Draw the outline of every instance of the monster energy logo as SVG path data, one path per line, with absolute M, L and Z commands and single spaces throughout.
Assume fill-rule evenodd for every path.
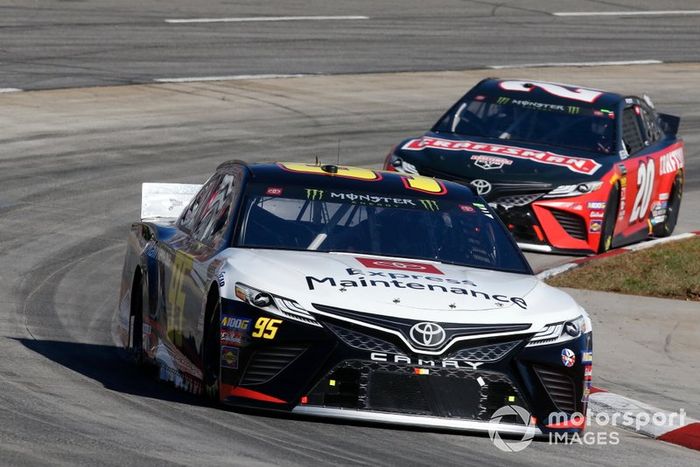
M 324 192 L 323 190 L 315 189 L 305 189 L 306 193 L 307 199 L 312 200 L 321 200 L 323 197 Z
M 422 200 L 419 200 L 423 208 L 430 211 L 438 211 L 439 209 L 438 204 L 436 201 L 432 200 L 426 200 L 420 199 Z
M 509 101 L 510 103 L 510 98 L 506 97 L 498 97 L 496 103 L 499 104 L 507 104 Z
M 566 108 L 568 113 L 573 114 L 578 114 L 580 111 L 580 107 L 574 106 L 567 106 Z

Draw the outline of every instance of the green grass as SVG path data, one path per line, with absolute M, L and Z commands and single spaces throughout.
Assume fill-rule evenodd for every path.
M 592 261 L 577 268 L 547 280 L 550 285 L 561 287 L 581 288 L 627 294 L 659 297 L 685 300 L 700 301 L 700 237 L 697 236 L 686 240 L 671 242 L 647 249 Z

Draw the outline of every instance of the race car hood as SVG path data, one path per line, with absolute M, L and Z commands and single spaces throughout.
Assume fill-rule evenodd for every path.
M 296 301 L 305 309 L 314 312 L 316 305 L 352 310 L 357 312 L 409 319 L 457 323 L 531 323 L 536 331 L 548 324 L 574 318 L 582 314 L 581 309 L 567 294 L 546 285 L 532 275 L 509 273 L 417 260 L 342 253 L 305 252 L 231 248 L 229 254 L 226 277 L 235 277 L 248 286 Z M 233 284 L 227 283 L 227 295 L 233 296 Z
M 421 174 L 448 179 L 486 179 L 492 183 L 518 181 L 536 180 L 544 188 L 576 183 L 599 179 L 619 157 L 615 155 L 606 156 L 557 148 L 504 140 L 469 137 L 458 139 L 455 135 L 430 132 L 421 137 L 408 139 L 396 146 L 394 154 L 415 166 Z

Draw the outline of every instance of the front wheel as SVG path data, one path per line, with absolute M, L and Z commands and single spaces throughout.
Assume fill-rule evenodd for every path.
M 620 189 L 618 184 L 615 184 L 611 190 L 606 205 L 603 221 L 603 225 L 601 231 L 601 235 L 597 252 L 598 254 L 606 252 L 611 249 L 614 235 L 615 225 L 617 221 L 620 197 Z
M 217 403 L 220 399 L 220 360 L 221 356 L 220 343 L 220 312 L 221 306 L 219 297 L 217 295 L 216 301 L 210 314 L 204 333 L 202 357 L 203 365 L 203 391 L 206 398 L 213 403 Z
M 678 173 L 675 178 L 669 197 L 666 213 L 666 217 L 663 223 L 658 224 L 653 227 L 653 235 L 656 237 L 666 237 L 671 235 L 675 228 L 678 219 L 682 197 L 684 181 L 682 173 Z

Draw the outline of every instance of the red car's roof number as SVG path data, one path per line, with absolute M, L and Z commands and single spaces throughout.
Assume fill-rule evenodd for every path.
M 530 92 L 535 86 L 553 95 L 567 99 L 575 100 L 589 103 L 593 103 L 603 92 L 590 89 L 580 88 L 571 89 L 561 85 L 551 83 L 532 81 L 518 81 L 513 80 L 509 81 L 504 81 L 500 82 L 500 87 L 505 90 L 511 91 Z

